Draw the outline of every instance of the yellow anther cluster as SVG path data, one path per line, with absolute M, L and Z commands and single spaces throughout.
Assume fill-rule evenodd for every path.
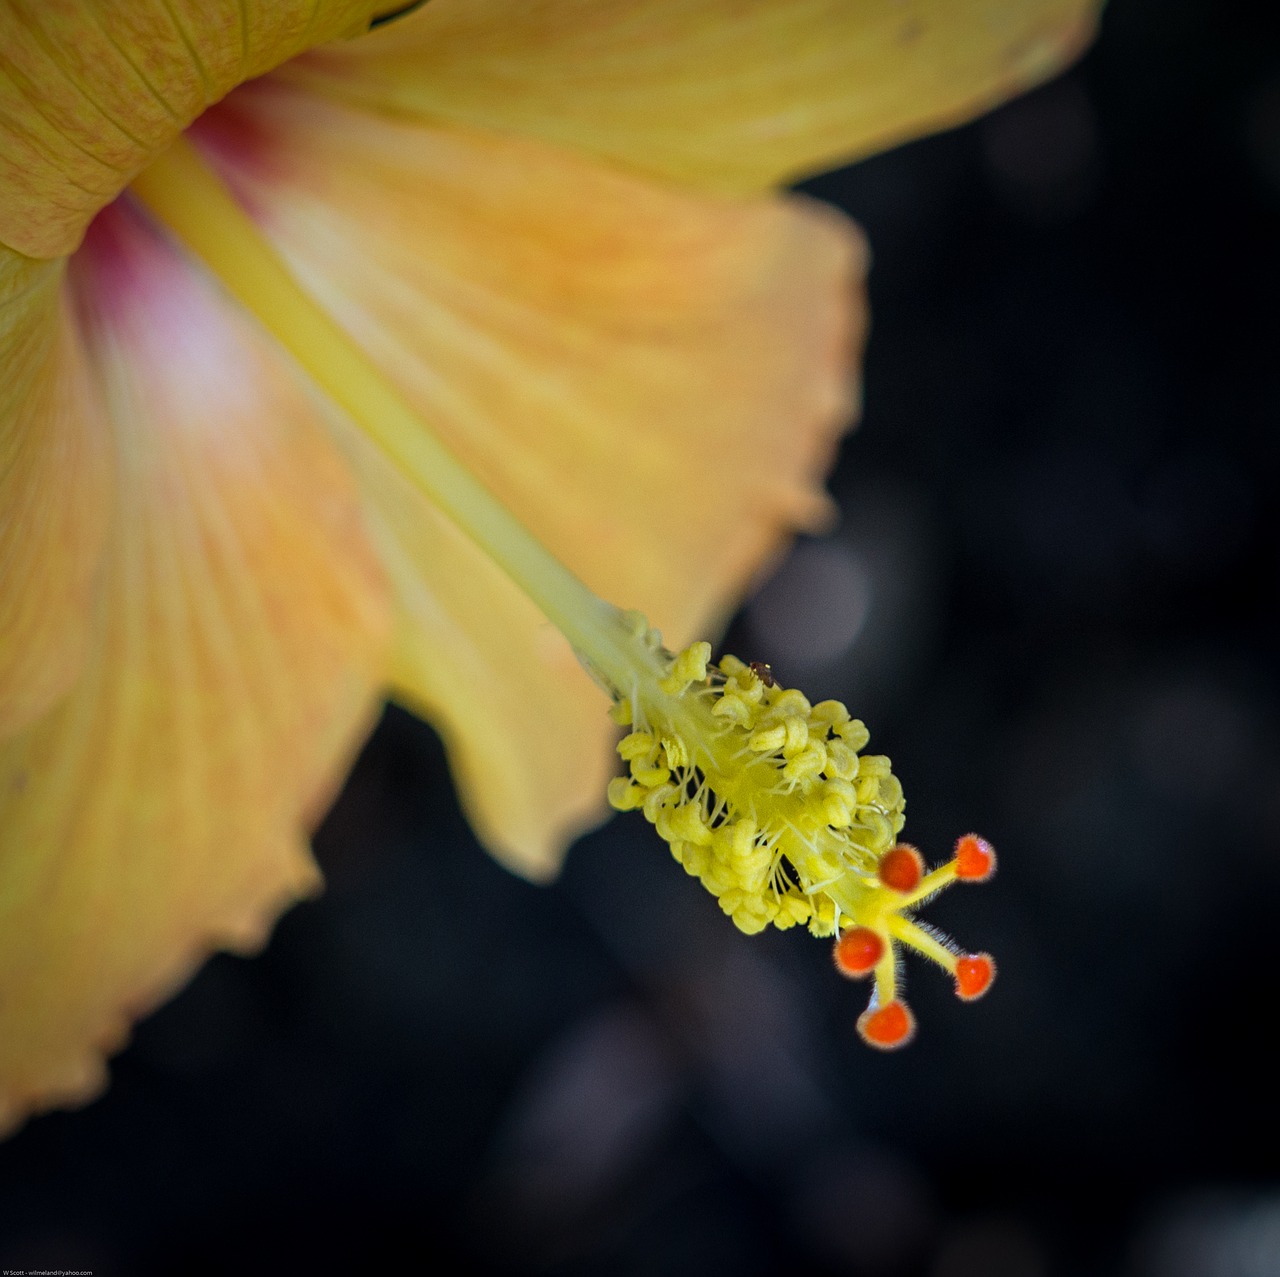
M 861 912 L 869 895 L 883 892 L 876 877 L 880 859 L 892 847 L 903 824 L 903 793 L 886 757 L 860 754 L 870 734 L 837 700 L 811 704 L 800 691 L 774 685 L 731 655 L 711 667 L 709 644 L 698 643 L 665 660 L 665 671 L 653 681 L 645 680 L 615 705 L 614 718 L 633 729 L 617 747 L 630 772 L 609 784 L 609 800 L 617 810 L 642 810 L 680 863 L 718 898 L 721 907 L 745 933 L 806 923 L 815 935 L 828 936 Z

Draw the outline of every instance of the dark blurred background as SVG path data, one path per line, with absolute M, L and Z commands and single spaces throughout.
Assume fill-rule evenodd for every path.
M 742 938 L 636 816 L 578 843 L 559 884 L 540 890 L 509 876 L 480 852 L 459 813 L 436 735 L 392 709 L 318 838 L 328 894 L 286 916 L 260 960 L 217 959 L 138 1032 L 105 1099 L 81 1113 L 41 1118 L 0 1150 L 0 1263 L 145 1275 L 417 1270 L 527 1274 L 851 1274 L 869 1277 L 1273 1277 L 1280 1275 L 1280 1072 L 1270 1039 L 1280 1006 L 1274 923 L 1280 907 L 1280 735 L 1276 711 L 1277 463 L 1280 380 L 1280 18 L 1219 0 L 1114 0 L 1097 47 L 1069 75 L 977 123 L 807 184 L 865 225 L 875 252 L 866 414 L 831 480 L 846 520 L 833 540 L 802 544 L 737 621 L 726 645 L 815 695 L 847 698 L 908 787 L 910 836 L 936 862 L 961 832 L 981 830 L 1002 852 L 996 880 L 939 899 L 928 917 L 1001 963 L 993 994 L 969 1008 L 937 971 L 911 961 L 907 985 L 922 1031 L 909 1051 L 885 1057 L 862 1047 L 853 1028 L 866 992 L 833 976 L 827 947 L 798 932 Z

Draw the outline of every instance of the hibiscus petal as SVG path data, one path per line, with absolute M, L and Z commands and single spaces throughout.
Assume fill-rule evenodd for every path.
M 35 257 L 54 257 L 74 250 L 93 214 L 108 203 L 137 172 L 200 113 L 241 81 L 258 76 L 315 44 L 366 29 L 372 15 L 387 8 L 387 0 L 128 0 L 0 0 L 0 191 L 0 242 Z
M 691 0 L 551 0 L 533 5 L 500 0 L 434 0 L 419 11 L 355 44 L 321 49 L 283 70 L 293 80 L 381 109 L 536 136 L 596 154 L 641 171 L 713 191 L 750 192 L 845 162 L 925 132 L 959 123 L 1044 79 L 1076 54 L 1092 34 L 1098 0 Z
M 566 642 L 494 564 L 367 445 L 354 441 L 354 454 L 374 511 L 384 563 L 400 601 L 400 622 L 389 680 L 395 697 L 437 726 L 445 743 L 461 801 L 476 836 L 508 867 L 537 882 L 553 876 L 571 839 L 607 816 L 603 794 L 613 770 L 613 729 L 602 692 L 587 678 Z
M 85 374 L 83 351 L 63 297 L 63 262 L 38 262 L 0 248 L 0 513 L 0 740 L 32 721 L 69 688 L 83 660 L 94 576 L 111 496 L 111 480 L 103 430 Z
M 817 205 L 794 199 L 725 200 L 692 196 L 630 177 L 545 144 L 455 128 L 411 126 L 264 84 L 245 87 L 197 131 L 306 285 L 400 385 L 431 426 L 548 547 L 605 597 L 646 610 L 677 644 L 717 623 L 784 537 L 829 516 L 817 484 L 851 412 L 851 364 L 861 332 L 862 241 L 849 223 Z M 532 875 L 547 873 L 569 832 L 599 811 L 609 730 L 600 696 L 530 604 L 422 500 L 394 483 L 386 462 L 361 452 L 362 473 L 396 547 L 385 552 L 405 602 L 396 690 L 441 722 L 473 821 L 491 848 Z
M 316 888 L 318 876 L 305 845 L 304 832 L 323 810 L 373 717 L 388 625 L 384 580 L 363 534 L 359 502 L 347 467 L 317 424 L 309 396 L 253 325 L 235 312 L 135 215 L 116 205 L 100 217 L 73 268 L 97 378 L 109 412 L 118 488 L 104 555 L 103 578 L 90 652 L 77 685 L 48 716 L 0 748 L 0 1127 L 38 1106 L 87 1098 L 103 1083 L 102 1054 L 118 1047 L 134 1018 L 179 983 L 212 946 L 253 947 L 283 905 Z

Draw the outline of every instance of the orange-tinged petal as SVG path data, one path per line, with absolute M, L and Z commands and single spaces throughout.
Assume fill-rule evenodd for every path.
M 498 568 L 370 447 L 356 442 L 355 451 L 380 533 L 379 544 L 400 604 L 400 626 L 389 680 L 396 698 L 437 725 L 445 742 L 461 800 L 476 835 L 510 868 L 536 881 L 552 877 L 570 840 L 605 817 L 604 792 L 614 769 L 613 743 L 616 737 L 603 692 L 586 677 L 566 641 Z
M 769 198 L 739 201 L 693 196 L 630 177 L 545 144 L 466 130 L 395 122 L 263 84 L 242 89 L 198 133 L 304 282 L 411 397 L 428 423 L 548 547 L 605 597 L 644 609 L 676 644 L 720 621 L 762 563 L 794 529 L 819 523 L 829 512 L 817 485 L 851 410 L 851 368 L 861 333 L 862 240 L 848 222 L 810 202 Z M 398 670 L 400 695 L 434 710 L 452 747 L 474 823 L 493 848 L 531 873 L 546 872 L 570 828 L 600 808 L 604 737 L 601 697 L 527 602 L 415 497 L 390 495 L 383 467 L 370 460 L 364 478 L 398 536 L 407 610 Z
M 292 79 L 385 110 L 528 134 L 594 154 L 644 172 L 711 190 L 748 192 L 830 167 L 928 131 L 953 125 L 1042 80 L 1076 54 L 1092 34 L 1099 0 L 546 0 L 532 5 L 500 0 L 433 0 L 420 11 L 353 44 L 322 49 L 283 70 Z
M 350 472 L 314 419 L 310 398 L 252 324 L 234 312 L 136 217 L 118 205 L 103 214 L 73 267 L 97 378 L 109 409 L 118 491 L 107 540 L 91 651 L 75 688 L 50 714 L 0 749 L 0 1126 L 34 1107 L 88 1098 L 103 1082 L 102 1056 L 122 1043 L 129 1021 L 171 990 L 213 946 L 254 946 L 283 905 L 314 889 L 318 878 L 304 841 L 372 721 L 389 617 L 382 573 L 368 548 Z
M 108 203 L 143 166 L 210 104 L 246 79 L 258 76 L 317 43 L 366 29 L 371 15 L 388 8 L 385 0 L 105 0 L 0 0 L 0 242 L 35 257 L 54 257 L 74 250 L 94 213 Z
M 64 262 L 37 262 L 0 247 L 0 740 L 32 721 L 68 689 L 83 660 L 95 570 L 112 494 L 104 427 L 85 375 L 83 351 L 63 293 Z

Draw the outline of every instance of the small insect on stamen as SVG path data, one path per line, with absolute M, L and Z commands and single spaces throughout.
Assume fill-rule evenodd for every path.
M 773 688 L 776 684 L 770 665 L 763 662 L 750 662 L 749 668 L 766 688 Z
M 860 1016 L 857 1025 L 859 1034 L 867 1044 L 882 1050 L 892 1050 L 906 1045 L 914 1036 L 915 1022 L 913 1015 L 903 1002 L 895 1000 L 875 1009 L 869 1009 Z
M 975 834 L 968 834 L 958 839 L 955 849 L 955 872 L 958 879 L 966 881 L 984 881 L 994 873 L 996 865 L 995 853 L 990 843 Z
M 879 877 L 882 883 L 893 890 L 904 893 L 912 891 L 919 885 L 924 873 L 924 864 L 922 856 L 916 848 L 906 843 L 900 843 L 884 855 L 879 866 Z
M 990 987 L 994 979 L 996 968 L 993 958 L 987 953 L 959 956 L 955 965 L 956 994 L 959 998 L 966 1001 L 972 1001 L 983 996 Z
M 853 978 L 864 977 L 872 971 L 885 953 L 885 943 L 879 934 L 866 926 L 853 926 L 844 931 L 833 947 L 833 956 L 836 967 L 843 975 Z

